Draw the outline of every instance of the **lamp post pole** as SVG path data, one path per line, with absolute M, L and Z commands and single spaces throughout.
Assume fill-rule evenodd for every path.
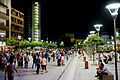
M 116 46 L 116 19 L 118 14 L 118 10 L 120 7 L 120 3 L 115 3 L 113 4 L 107 5 L 106 8 L 108 9 L 111 14 L 113 18 L 114 24 L 114 43 L 115 57 L 115 68 L 116 80 L 118 80 L 118 76 L 117 65 L 117 59 Z
M 115 70 L 116 76 L 116 80 L 118 80 L 118 76 L 117 65 L 117 59 L 116 46 L 116 18 L 112 19 L 114 20 L 114 43 L 115 55 Z
M 19 41 L 20 41 L 21 37 L 22 36 L 18 36 Z M 20 49 L 20 43 L 19 45 L 19 51 Z
M 2 51 L 4 51 L 3 39 L 3 38 L 5 34 L 6 33 L 0 33 L 0 35 L 2 39 L 2 47 L 3 45 L 2 49 L 3 47 Z
M 3 39 L 4 35 L 3 37 L 3 33 L 1 36 L 2 40 L 2 44 L 3 46 L 2 49 L 3 47 L 2 51 L 4 51 Z
M 99 45 L 99 35 L 100 27 L 104 25 L 101 24 L 95 24 L 94 26 L 98 33 L 98 47 Z M 99 63 L 99 62 L 101 58 L 100 59 L 100 54 L 98 50 L 98 65 Z
M 28 37 L 29 42 L 30 44 L 31 38 L 31 37 Z M 29 47 L 30 47 L 30 46 L 29 45 Z
M 94 58 L 95 58 L 95 54 L 93 48 L 92 48 L 92 54 L 91 55 L 93 55 L 93 64 L 94 64 Z M 90 33 L 93 36 L 95 34 L 95 31 L 90 31 Z M 92 46 L 92 47 L 94 47 Z
M 104 25 L 101 24 L 95 24 L 94 26 L 98 33 L 98 47 L 99 45 L 99 37 L 100 27 Z M 99 63 L 100 57 L 100 53 L 98 51 L 98 65 Z
M 116 50 L 117 52 L 116 47 L 116 21 L 117 15 L 115 16 L 113 16 L 114 26 L 114 45 L 115 57 L 115 70 L 116 76 L 116 80 L 118 80 L 118 76 L 117 65 L 117 55 Z

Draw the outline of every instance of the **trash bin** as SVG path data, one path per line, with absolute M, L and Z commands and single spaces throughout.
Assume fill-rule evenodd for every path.
M 85 69 L 88 69 L 88 61 L 85 61 Z
M 86 61 L 86 57 L 85 56 L 83 61 L 85 62 Z

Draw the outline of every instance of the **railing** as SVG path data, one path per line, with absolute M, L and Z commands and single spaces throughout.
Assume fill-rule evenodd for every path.
M 4 6 L 5 8 L 9 8 L 8 7 L 4 2 L 4 0 L 0 0 L 0 5 Z
M 0 30 L 2 30 L 9 31 L 9 27 L 2 25 L 0 25 Z
M 0 41 L 7 41 L 9 39 L 5 37 L 1 38 L 0 36 Z
M 4 13 L 0 11 L 0 18 L 2 18 L 8 20 L 9 20 L 9 16 Z

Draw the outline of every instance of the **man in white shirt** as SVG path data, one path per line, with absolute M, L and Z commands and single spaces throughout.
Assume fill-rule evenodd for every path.
M 97 79 L 102 79 L 103 74 L 104 75 L 108 75 L 108 71 L 109 72 L 107 68 L 104 64 L 101 64 L 101 68 L 102 66 L 101 70 L 98 71 L 98 74 L 99 78 Z
M 47 63 L 47 61 L 44 55 L 42 61 L 42 62 L 41 66 L 42 64 L 42 75 L 44 70 L 46 71 L 47 74 L 47 68 L 46 70 Z

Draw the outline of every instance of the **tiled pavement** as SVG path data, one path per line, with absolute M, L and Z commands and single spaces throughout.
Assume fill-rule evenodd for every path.
M 93 76 L 97 75 L 96 74 L 96 68 L 99 66 L 90 65 L 94 62 L 91 61 L 88 61 L 89 67 L 89 69 L 85 69 L 85 64 L 83 60 L 83 56 L 79 57 L 75 56 L 74 58 L 69 60 L 70 61 L 65 61 L 66 65 L 64 66 L 60 66 L 59 68 L 56 64 L 56 62 L 52 62 L 48 63 L 48 73 L 41 74 L 41 71 L 39 75 L 36 74 L 35 70 L 37 69 L 33 68 L 35 69 L 23 69 L 19 70 L 21 74 L 21 77 L 18 77 L 15 73 L 15 80 L 99 80 Z M 115 72 L 114 68 L 114 64 L 106 64 L 106 65 L 110 71 L 114 74 L 115 73 L 114 70 Z M 3 77 L 4 73 L 2 72 L 0 72 L 0 80 L 3 80 Z M 118 71 L 119 75 L 119 80 L 120 80 L 120 63 L 118 63 L 118 67 L 119 71 L 118 69 L 119 73 Z M 87 61 L 88 60 L 88 56 L 86 54 L 85 56 L 87 57 Z M 115 76 L 114 77 L 115 79 Z
M 88 69 L 85 69 L 85 62 L 83 60 L 83 56 L 79 57 L 77 57 L 74 59 L 73 60 L 70 65 L 66 70 L 60 80 L 99 80 L 95 77 L 96 73 L 96 68 L 98 68 L 98 66 L 94 65 L 93 66 L 93 61 L 88 61 L 88 59 L 89 59 L 87 55 L 84 55 L 88 58 L 86 58 L 88 62 Z M 115 69 L 114 64 L 110 64 L 109 62 L 109 64 L 105 64 L 111 73 L 112 72 L 114 75 L 114 80 L 115 80 L 115 71 L 114 67 Z M 120 80 L 120 63 L 118 63 L 118 80 Z M 94 62 L 97 63 L 97 60 Z
M 49 62 L 47 67 L 48 71 L 48 73 L 45 73 L 44 71 L 43 75 L 41 71 L 39 74 L 36 74 L 36 69 L 35 68 L 33 69 L 31 68 L 27 69 L 23 68 L 24 69 L 18 69 L 21 74 L 20 78 L 16 73 L 15 71 L 15 75 L 14 79 L 17 80 L 57 80 L 61 74 L 64 70 L 67 65 L 72 59 L 71 57 L 67 62 L 65 59 L 65 66 L 57 66 L 57 62 L 52 62 L 54 61 Z M 0 80 L 4 80 L 4 72 L 1 72 L 0 70 Z M 31 66 L 31 62 L 29 65 L 29 68 Z
M 76 65 L 76 69 L 75 73 L 74 78 L 73 80 L 97 80 L 99 79 L 95 78 L 96 72 L 96 68 L 99 66 L 92 65 L 90 65 L 94 63 L 92 61 L 88 61 L 89 67 L 89 69 L 85 69 L 85 63 L 83 61 L 83 55 L 82 57 L 78 59 L 78 61 Z M 105 65 L 107 66 L 108 70 L 114 74 L 114 80 L 115 80 L 115 65 L 110 63 L 106 64 Z M 120 63 L 118 63 L 118 80 L 120 80 Z M 87 61 L 88 60 L 88 56 L 86 54 L 85 56 L 87 57 Z M 97 61 L 94 62 L 97 63 Z M 114 60 L 113 61 L 114 63 Z

